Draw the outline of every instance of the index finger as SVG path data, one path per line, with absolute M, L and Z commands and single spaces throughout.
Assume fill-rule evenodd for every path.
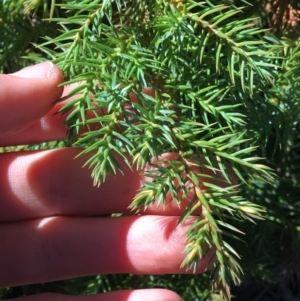
M 1 145 L 5 145 L 5 137 L 21 131 L 43 116 L 53 107 L 54 103 L 60 96 L 62 92 L 62 88 L 58 88 L 58 84 L 64 79 L 62 73 L 58 68 L 58 67 L 49 62 L 45 62 L 26 69 L 26 68 L 13 75 L 8 75 L 0 74 L 0 129 Z
M 55 104 L 46 114 L 37 120 L 28 127 L 21 131 L 14 134 L 5 136 L 0 139 L 0 146 L 11 146 L 18 145 L 33 144 L 57 140 L 63 140 L 67 139 L 67 133 L 68 129 L 65 124 L 65 120 L 68 114 L 63 114 L 59 112 L 66 104 L 78 97 L 78 95 L 74 95 L 63 101 Z M 66 97 L 75 87 L 76 89 L 77 84 L 73 84 L 71 85 L 65 86 L 61 97 Z M 149 88 L 142 90 L 147 94 L 151 95 L 153 91 Z M 136 96 L 131 93 L 131 100 L 136 102 Z M 0 113 L 0 119 L 1 117 L 1 111 Z M 86 114 L 89 115 L 89 112 Z

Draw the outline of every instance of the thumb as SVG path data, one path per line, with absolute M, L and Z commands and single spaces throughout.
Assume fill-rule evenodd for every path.
M 51 109 L 55 102 L 62 94 L 63 88 L 58 86 L 63 80 L 63 76 L 58 67 L 49 62 L 44 62 L 39 64 L 25 68 L 13 74 L 8 75 L 0 74 L 0 137 L 6 136 L 15 133 L 24 129 L 42 117 Z

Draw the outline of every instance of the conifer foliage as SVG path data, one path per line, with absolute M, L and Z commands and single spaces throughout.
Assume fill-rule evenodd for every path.
M 188 195 L 191 199 L 179 221 L 183 222 L 201 207 L 202 213 L 188 231 L 185 261 L 181 264 L 188 269 L 195 269 L 200 258 L 208 256 L 210 249 L 215 249 L 215 259 L 212 270 L 205 275 L 182 278 L 175 276 L 162 278 L 145 278 L 144 283 L 156 282 L 167 287 L 178 281 L 178 289 L 187 300 L 230 299 L 230 283 L 239 284 L 243 269 L 247 274 L 256 275 L 268 281 L 279 281 L 270 276 L 270 270 L 280 268 L 280 276 L 284 269 L 278 262 L 289 261 L 288 250 L 280 251 L 280 242 L 274 240 L 276 234 L 287 240 L 293 254 L 298 250 L 299 207 L 297 197 L 298 183 L 299 117 L 299 28 L 300 8 L 292 1 L 274 0 L 270 1 L 186 0 L 95 0 L 9 1 L 1 0 L 0 13 L 0 29 L 4 34 L 0 47 L 0 66 L 3 72 L 10 72 L 33 61 L 50 59 L 60 66 L 65 75 L 65 85 L 77 84 L 67 97 L 76 96 L 58 113 L 67 114 L 69 146 L 84 146 L 84 153 L 93 153 L 86 165 L 90 168 L 95 185 L 101 185 L 109 173 L 121 172 L 115 156 L 121 156 L 128 165 L 141 171 L 148 165 L 145 175 L 148 179 L 131 204 L 132 211 L 142 210 L 156 201 L 160 206 L 166 205 L 167 193 L 180 205 Z M 176 153 L 175 159 L 168 163 L 160 156 L 165 153 Z M 195 278 L 203 282 L 201 290 L 196 288 Z M 124 276 L 122 280 L 125 286 L 133 276 Z M 266 252 L 264 261 L 260 261 L 262 252 Z M 89 128 L 82 136 L 82 127 Z M 20 64 L 19 56 L 25 57 Z M 296 276 L 291 268 L 291 277 Z

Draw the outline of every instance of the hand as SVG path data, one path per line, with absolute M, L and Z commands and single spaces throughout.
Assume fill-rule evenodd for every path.
M 175 227 L 181 210 L 171 203 L 165 210 L 156 207 L 148 208 L 144 215 L 138 216 L 134 215 L 117 218 L 89 217 L 87 216 L 104 215 L 119 212 L 130 213 L 128 207 L 141 184 L 140 175 L 131 171 L 120 161 L 124 174 L 111 175 L 99 188 L 94 187 L 89 170 L 82 167 L 88 157 L 73 158 L 81 151 L 75 148 L 53 150 L 4 153 L 0 155 L 0 207 L 0 286 L 2 287 L 58 280 L 88 275 L 114 273 L 157 274 L 186 273 L 180 266 L 184 258 L 185 231 L 192 220 L 181 226 Z M 62 125 L 63 117 L 54 114 L 62 104 L 53 105 L 63 92 L 61 88 L 56 87 L 64 79 L 59 69 L 47 62 L 20 71 L 12 75 L 0 75 L 0 146 L 6 146 L 36 143 L 65 138 L 66 130 Z M 21 300 L 76 300 L 78 299 L 116 301 L 165 300 L 180 301 L 180 297 L 173 292 L 161 289 L 149 289 L 133 291 L 121 291 L 93 296 L 72 297 L 54 294 L 46 294 L 26 297 Z M 207 259 L 200 263 L 198 272 L 204 272 L 207 267 Z M 165 155 L 170 161 L 173 155 Z

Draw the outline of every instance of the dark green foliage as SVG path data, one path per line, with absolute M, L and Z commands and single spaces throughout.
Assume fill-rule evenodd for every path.
M 135 166 L 142 171 L 152 157 L 158 158 L 146 175 L 152 179 L 138 192 L 131 206 L 133 210 L 140 210 L 156 200 L 164 206 L 168 190 L 174 197 L 179 193 L 178 206 L 191 190 L 195 195 L 179 221 L 184 222 L 201 205 L 204 213 L 189 230 L 184 265 L 191 270 L 197 266 L 197 260 L 207 253 L 207 246 L 216 248 L 216 261 L 210 274 L 198 276 L 143 277 L 127 276 L 107 276 L 78 281 L 89 281 L 79 293 L 92 293 L 126 287 L 162 286 L 176 290 L 187 300 L 230 299 L 229 282 L 239 283 L 241 270 L 269 281 L 279 281 L 269 275 L 281 263 L 289 260 L 289 251 L 296 255 L 298 248 L 298 227 L 299 123 L 299 46 L 296 24 L 293 28 L 284 20 L 271 14 L 280 1 L 255 1 L 250 4 L 245 1 L 208 1 L 177 0 L 171 1 L 72 0 L 45 2 L 31 0 L 11 3 L 3 0 L 0 10 L 0 29 L 5 33 L 0 46 L 0 62 L 4 71 L 10 72 L 34 60 L 52 59 L 64 72 L 67 84 L 78 84 L 70 94 L 79 96 L 62 109 L 61 114 L 71 111 L 66 120 L 69 130 L 69 145 L 84 146 L 84 153 L 95 152 L 86 164 L 91 168 L 95 184 L 100 186 L 109 172 L 119 172 L 116 154 L 120 155 L 130 167 Z M 175 160 L 163 166 L 163 160 L 157 157 L 167 152 L 178 154 Z M 240 182 L 238 187 L 231 174 L 231 167 Z M 90 131 L 77 138 L 85 125 Z M 219 296 L 212 295 L 211 282 Z M 274 23 L 274 32 L 266 29 Z M 152 89 L 151 96 L 144 91 L 148 88 Z M 197 279 L 201 279 L 203 285 L 197 286 Z M 20 64 L 19 56 L 27 57 Z M 87 112 L 92 112 L 92 118 L 87 118 Z M 291 278 L 297 273 L 295 268 L 291 273 Z M 131 95 L 136 95 L 136 101 L 132 102 Z M 133 278 L 137 286 L 129 284 Z M 276 24 L 282 28 L 279 35 Z M 266 220 L 257 222 L 263 215 Z M 108 288 L 101 286 L 105 282 Z M 71 285 L 72 281 L 63 284 Z
M 58 31 L 58 26 L 54 23 L 50 26 L 43 22 L 43 18 L 48 17 L 52 13 L 50 1 L 49 3 L 41 1 L 31 1 L 13 0 L 15 1 L 0 0 L 0 30 L 1 34 L 0 49 L 0 68 L 1 72 L 8 73 L 16 71 L 23 67 L 24 67 L 33 62 L 35 60 L 20 60 L 21 56 L 29 55 L 34 58 L 38 58 L 42 54 L 33 45 L 33 43 L 41 43 L 43 36 L 47 35 L 54 38 Z M 58 12 L 56 8 L 54 12 Z

